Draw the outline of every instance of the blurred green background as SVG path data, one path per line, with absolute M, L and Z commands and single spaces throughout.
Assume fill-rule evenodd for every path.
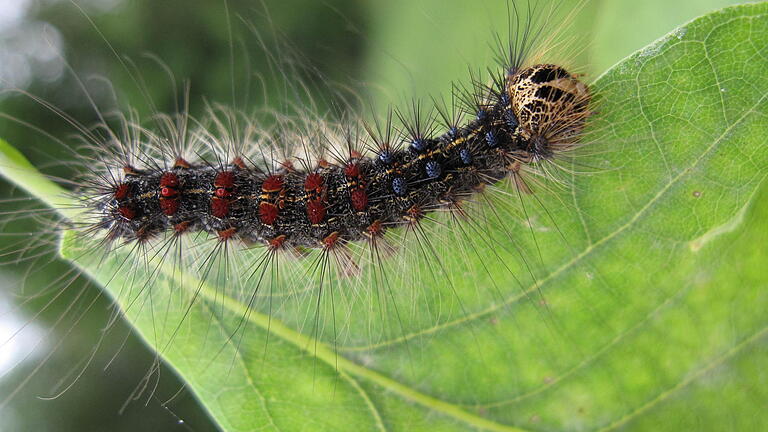
M 493 64 L 493 52 L 487 47 L 495 31 L 505 35 L 507 1 L 410 0 L 337 0 L 325 2 L 310 0 L 251 1 L 139 0 L 81 0 L 75 5 L 65 0 L 4 0 L 0 6 L 0 113 L 28 124 L 0 118 L 0 137 L 21 149 L 34 164 L 66 179 L 74 175 L 65 164 L 72 156 L 34 128 L 63 139 L 76 132 L 62 117 L 12 89 L 24 89 L 57 107 L 86 126 L 99 120 L 80 87 L 79 79 L 103 111 L 135 107 L 143 116 L 152 113 L 135 77 L 146 85 L 146 94 L 160 112 L 174 111 L 181 85 L 173 85 L 167 71 L 148 55 L 160 58 L 178 81 L 190 81 L 191 114 L 200 113 L 204 100 L 231 103 L 234 76 L 236 104 L 244 109 L 270 104 L 280 109 L 281 86 L 264 57 L 292 51 L 302 65 L 316 70 L 327 83 L 338 83 L 372 100 L 376 111 L 390 103 L 400 105 L 414 97 L 449 93 L 451 81 L 466 78 L 468 64 L 479 70 Z M 0 413 L 0 431 L 137 430 L 211 430 L 215 428 L 198 404 L 166 368 L 142 382 L 156 359 L 121 323 L 113 328 L 90 360 L 110 313 L 108 300 L 100 297 L 99 290 L 76 281 L 64 291 L 34 296 L 70 269 L 65 263 L 42 264 L 51 260 L 50 250 L 31 265 L 2 254 L 29 240 L 14 235 L 0 250 L 0 305 L 0 401 L 24 384 Z M 617 61 L 693 17 L 735 2 L 722 0 L 644 1 L 597 0 L 586 3 L 565 36 L 576 64 L 591 80 Z M 3 233 L 30 232 L 30 222 L 6 220 Z M 2 199 L 24 197 L 2 181 Z M 143 391 L 120 412 L 137 387 L 157 385 L 157 391 Z M 6 201 L 1 211 L 11 211 L 34 203 Z M 75 385 L 53 401 L 38 398 L 56 393 L 75 380 Z M 334 100 L 331 94 L 315 96 L 321 107 Z M 561 16 L 579 2 L 565 0 Z M 166 410 L 160 403 L 172 398 Z M 75 377 L 91 361 L 80 378 Z M 329 91 L 323 85 L 315 91 Z

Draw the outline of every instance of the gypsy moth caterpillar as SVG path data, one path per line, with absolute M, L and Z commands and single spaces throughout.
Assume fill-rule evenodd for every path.
M 212 311 L 223 310 L 223 297 L 232 293 L 244 303 L 270 317 L 275 316 L 292 328 L 309 330 L 317 339 L 333 344 L 346 340 L 337 347 L 343 352 L 371 351 L 376 347 L 390 347 L 398 342 L 415 340 L 459 322 L 474 309 L 489 317 L 500 308 L 493 305 L 508 302 L 507 287 L 498 287 L 498 272 L 519 275 L 519 298 L 525 298 L 537 289 L 532 268 L 538 266 L 525 261 L 539 261 L 538 257 L 530 258 L 530 251 L 541 248 L 542 235 L 530 236 L 530 231 L 547 230 L 546 213 L 527 214 L 535 209 L 509 206 L 502 200 L 517 203 L 523 192 L 523 183 L 497 190 L 496 198 L 477 198 L 463 207 L 450 202 L 448 215 L 425 216 L 434 220 L 424 227 L 419 225 L 390 234 L 389 243 L 396 243 L 394 248 L 384 243 L 373 249 L 360 249 L 356 258 L 370 269 L 360 277 L 339 278 L 331 274 L 329 258 L 349 266 L 348 251 L 335 256 L 299 250 L 294 254 L 302 258 L 278 264 L 264 260 L 264 255 L 252 250 L 223 251 L 231 247 L 226 243 L 208 242 L 200 246 L 159 242 L 119 247 L 147 260 L 176 256 L 177 251 L 184 252 L 185 262 L 192 262 L 199 280 L 190 285 L 192 298 L 205 279 L 213 280 L 212 285 L 228 290 L 211 289 L 208 299 L 214 306 Z M 289 141 L 295 140 L 305 145 L 290 147 L 290 153 L 303 153 L 304 147 L 315 150 L 311 144 L 326 141 L 345 141 L 358 145 L 364 127 L 354 125 L 320 133 L 330 122 L 288 120 L 287 124 L 315 135 L 302 142 L 301 138 L 312 135 L 292 133 Z M 227 151 L 235 147 L 224 142 L 222 133 L 193 132 L 191 153 L 205 153 L 197 148 L 213 144 L 217 147 L 207 164 L 212 171 L 227 166 L 239 155 Z M 396 141 L 394 145 L 417 146 L 437 129 L 414 124 L 394 132 L 389 124 L 383 128 L 390 137 L 382 142 Z M 128 154 L 146 165 L 169 168 L 177 155 L 164 150 L 135 152 L 129 148 Z M 130 309 L 140 309 L 150 304 L 145 300 L 152 289 L 147 287 L 131 288 L 135 281 L 130 279 L 124 282 Z M 145 136 L 147 131 L 129 125 L 128 131 L 134 133 L 118 140 L 142 146 L 159 137 Z M 220 110 L 223 121 L 217 122 L 215 114 L 210 121 L 235 135 L 242 130 L 263 131 L 261 127 L 231 127 L 232 116 Z M 403 177 L 390 178 L 391 195 L 404 188 L 406 192 L 424 183 L 421 178 L 410 183 Z M 271 165 L 267 172 L 286 168 L 281 157 L 272 156 L 282 145 L 261 155 Z M 452 169 L 459 162 L 471 166 L 478 154 L 463 155 L 460 148 L 447 166 Z M 446 164 L 428 167 L 429 160 L 417 169 L 424 172 L 426 179 L 441 176 Z M 258 293 L 262 298 L 256 299 L 251 284 L 255 279 L 267 287 L 296 287 L 283 293 L 263 288 Z M 158 265 L 139 262 L 135 265 L 147 267 L 149 280 L 158 280 L 162 271 Z M 224 194 L 232 194 L 230 183 L 213 180 L 213 195 L 221 188 Z M 302 157 L 294 165 L 294 169 L 305 170 L 314 169 L 316 160 L 311 162 Z M 498 130 L 483 130 L 486 144 L 500 139 Z M 408 217 L 419 220 L 425 217 L 418 209 L 406 208 Z M 479 211 L 467 221 L 464 213 L 484 205 L 493 210 Z M 483 78 L 470 91 L 487 91 L 488 82 Z M 230 283 L 226 280 L 233 273 L 247 276 L 245 281 Z M 172 340 L 161 337 L 155 341 L 159 347 L 169 346 Z M 177 292 L 183 304 L 196 305 L 189 297 Z M 184 265 L 172 262 L 170 276 Z M 485 95 L 475 93 L 481 104 L 487 104 Z M 171 130 L 172 136 L 179 130 L 171 117 Z M 503 95 L 497 88 L 495 97 L 501 102 Z M 226 232 L 230 227 L 217 227 L 216 232 Z M 316 287 L 321 287 L 327 295 L 319 296 Z M 392 255 L 391 259 L 380 260 L 378 255 Z M 515 238 L 514 243 L 504 243 L 503 238 Z M 532 341 L 542 340 L 540 336 L 530 335 Z M 482 250 L 492 250 L 491 254 L 483 257 Z M 109 186 L 113 196 L 120 189 Z M 233 332 L 235 341 L 244 333 Z M 269 239 L 278 242 L 281 233 Z M 233 268 L 247 269 L 251 272 L 234 271 Z M 283 302 L 274 302 L 281 297 L 288 298 Z M 487 227 L 493 227 L 493 234 L 488 234 Z M 461 252 L 448 254 L 457 247 Z M 141 279 L 136 271 L 132 278 Z M 176 194 L 163 197 L 175 199 Z M 473 285 L 478 288 L 464 292 Z M 175 329 L 173 322 L 166 328 Z M 391 286 L 404 287 L 396 291 Z

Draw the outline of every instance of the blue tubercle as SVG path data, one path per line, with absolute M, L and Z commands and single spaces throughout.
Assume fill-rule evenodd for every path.
M 438 178 L 442 173 L 442 167 L 437 161 L 431 160 L 426 163 L 425 168 L 427 178 L 432 179 Z
M 401 197 L 406 195 L 407 191 L 407 185 L 404 178 L 400 177 L 394 177 L 391 182 L 392 189 L 395 195 Z

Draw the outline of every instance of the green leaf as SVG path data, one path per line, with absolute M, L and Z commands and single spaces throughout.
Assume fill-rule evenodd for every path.
M 648 0 L 641 2 L 626 0 L 601 2 L 595 17 L 586 27 L 591 29 L 594 35 L 593 42 L 589 45 L 590 69 L 596 72 L 602 72 L 625 56 L 629 52 L 647 45 L 659 36 L 675 28 L 680 23 L 685 22 L 701 14 L 744 1 L 734 0 L 681 0 L 672 2 L 665 0 Z
M 387 280 L 328 277 L 318 304 L 318 279 L 288 272 L 260 282 L 247 271 L 213 278 L 226 262 L 212 262 L 206 280 L 190 266 L 180 272 L 172 257 L 144 251 L 151 273 L 124 265 L 126 250 L 117 250 L 105 261 L 85 252 L 94 245 L 70 232 L 64 236 L 62 254 L 104 285 L 142 336 L 183 376 L 208 411 L 225 430 L 507 430 L 756 430 L 767 422 L 768 376 L 765 372 L 768 297 L 767 200 L 765 133 L 768 128 L 768 3 L 734 7 L 699 18 L 617 64 L 593 84 L 600 112 L 592 122 L 585 162 L 590 175 L 575 175 L 564 188 L 521 199 L 531 222 L 500 221 L 488 214 L 484 234 L 443 219 L 424 227 L 427 233 L 446 240 L 433 245 L 439 260 L 415 246 L 384 263 Z M 45 185 L 34 171 L 12 172 L 27 163 L 12 148 L 0 144 L 2 173 L 22 185 Z M 522 205 L 514 195 L 494 204 L 507 216 Z M 474 238 L 476 250 L 457 250 L 450 236 Z M 282 261 L 280 266 L 310 269 L 313 257 Z M 238 260 L 255 265 L 259 251 L 237 251 Z M 51 195 L 44 186 L 27 189 L 48 202 Z M 216 243 L 199 241 L 193 244 L 205 251 Z M 250 296 L 257 285 L 261 287 L 252 305 Z M 402 233 L 408 246 L 417 239 Z
M 78 218 L 78 213 L 75 209 L 79 208 L 77 201 L 63 189 L 40 174 L 37 170 L 19 151 L 0 138 L 0 174 L 12 181 L 31 195 L 37 198 L 45 204 L 59 212 L 61 216 L 70 219 Z

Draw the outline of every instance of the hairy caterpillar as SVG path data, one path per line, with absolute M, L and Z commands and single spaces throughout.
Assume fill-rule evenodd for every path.
M 96 222 L 85 230 L 107 230 L 106 239 L 145 242 L 166 230 L 181 235 L 197 230 L 216 236 L 223 241 L 238 239 L 276 251 L 286 248 L 320 248 L 331 253 L 347 255 L 342 244 L 368 238 L 372 241 L 384 235 L 387 229 L 418 223 L 428 211 L 461 209 L 462 202 L 487 185 L 493 185 L 511 176 L 521 175 L 529 164 L 549 162 L 576 145 L 588 114 L 589 93 L 585 85 L 557 65 L 541 64 L 525 68 L 511 64 L 487 95 L 471 95 L 480 101 L 476 106 L 462 107 L 477 117 L 468 124 L 455 127 L 439 135 L 433 135 L 434 126 L 405 121 L 406 136 L 387 141 L 376 136 L 342 136 L 351 146 L 350 152 L 334 162 L 298 160 L 305 167 L 296 167 L 292 160 L 276 161 L 271 157 L 285 144 L 263 148 L 255 156 L 226 150 L 218 162 L 205 160 L 189 163 L 182 153 L 170 154 L 172 161 L 153 160 L 151 152 L 136 158 L 152 165 L 144 167 L 127 164 L 120 167 L 125 175 L 103 176 L 92 181 L 96 186 L 93 191 L 84 191 L 90 215 Z M 288 136 L 285 141 L 295 140 L 310 149 L 322 148 L 322 142 L 339 139 L 331 133 L 317 136 Z M 256 160 L 260 155 L 267 168 L 252 168 L 247 161 Z M 362 147 L 376 145 L 373 158 L 364 156 Z M 231 152 L 234 159 L 228 164 L 224 158 Z M 523 179 L 520 188 L 527 188 Z
M 460 286 L 452 278 L 457 262 L 442 262 L 434 239 L 450 236 L 504 249 L 497 256 L 529 254 L 484 234 L 482 224 L 512 216 L 506 205 L 475 197 L 483 185 L 493 186 L 513 171 L 515 180 L 507 198 L 513 208 L 534 179 L 523 176 L 524 166 L 541 165 L 577 145 L 588 110 L 589 94 L 585 86 L 560 66 L 527 64 L 522 52 L 532 48 L 533 39 L 506 55 L 510 61 L 489 81 L 483 77 L 456 95 L 451 107 L 441 110 L 439 119 L 415 105 L 411 111 L 398 113 L 399 127 L 390 120 L 365 124 L 349 115 L 338 123 L 299 111 L 299 118 L 276 118 L 271 131 L 236 112 L 215 106 L 197 120 L 183 113 L 162 118 L 166 130 L 151 131 L 131 120 L 123 120 L 122 133 L 107 122 L 99 129 L 83 130 L 85 146 L 78 147 L 82 167 L 92 171 L 77 194 L 86 208 L 75 229 L 116 251 L 128 251 L 129 259 L 117 258 L 125 267 L 146 268 L 148 283 L 125 282 L 118 290 L 127 292 L 129 310 L 146 308 L 151 291 L 166 277 L 152 258 L 172 262 L 172 268 L 197 267 L 191 274 L 225 287 L 221 294 L 241 298 L 251 307 L 294 321 L 297 327 L 335 344 L 356 323 L 352 317 L 336 328 L 335 308 L 354 310 L 358 325 L 370 320 L 355 302 L 356 291 L 371 290 L 382 326 L 372 325 L 366 332 L 378 343 L 407 334 L 398 321 L 411 313 L 433 321 L 420 310 L 404 311 L 395 296 L 420 304 L 436 292 L 416 293 L 443 279 L 446 292 Z M 422 220 L 440 220 L 431 213 L 448 209 L 453 225 L 468 224 L 457 233 L 447 235 L 429 224 L 422 228 Z M 453 267 L 412 275 L 398 273 L 407 260 Z M 183 320 L 168 323 L 156 343 L 169 346 Z M 197 293 L 170 292 L 184 309 L 197 307 Z M 208 231 L 219 240 L 208 241 L 196 235 L 197 247 L 173 233 Z M 464 300 L 448 300 L 436 316 L 462 313 Z M 244 282 L 229 284 L 218 280 L 233 272 L 249 272 Z M 519 34 L 539 39 L 543 30 L 528 23 Z M 391 293 L 391 286 L 410 285 L 410 292 Z M 236 341 L 249 336 L 243 328 L 229 336 Z M 242 240 L 248 242 L 248 251 L 227 244 Z M 484 206 L 495 209 L 496 215 L 471 209 Z M 386 230 L 403 225 L 407 228 L 385 235 Z M 492 297 L 502 298 L 497 288 L 489 290 Z M 483 262 L 474 272 L 496 264 Z M 310 253 L 302 248 L 321 248 L 320 253 Z M 308 282 L 307 290 L 292 288 Z M 160 311 L 151 313 L 170 322 Z M 103 251 L 83 253 L 100 257 Z M 260 252 L 254 244 L 268 245 Z
M 463 335 L 481 347 L 514 350 L 521 345 L 539 344 L 541 364 L 558 364 L 556 351 L 565 333 L 539 303 L 551 300 L 538 293 L 541 268 L 558 261 L 555 243 L 565 250 L 556 228 L 582 216 L 567 206 L 555 207 L 542 190 L 568 183 L 569 170 L 531 170 L 546 165 L 546 142 L 536 145 L 526 128 L 520 128 L 523 137 L 504 143 L 506 152 L 515 152 L 521 175 L 504 187 L 489 181 L 484 194 L 460 194 L 466 202 L 461 208 L 446 199 L 446 207 L 427 200 L 422 211 L 409 205 L 392 212 L 404 226 L 377 237 L 375 255 L 367 236 L 354 239 L 346 210 L 338 211 L 340 202 L 354 207 L 351 194 L 362 180 L 381 179 L 364 198 L 390 208 L 398 189 L 410 192 L 467 184 L 432 178 L 429 172 L 454 173 L 465 167 L 451 128 L 473 146 L 473 166 L 477 158 L 489 160 L 487 132 L 510 137 L 510 123 L 503 99 L 510 78 L 500 74 L 493 80 L 482 78 L 455 97 L 472 108 L 452 103 L 433 120 L 423 102 L 400 114 L 405 124 L 392 127 L 386 116 L 367 122 L 375 140 L 353 115 L 335 120 L 301 109 L 296 117 L 277 115 L 269 127 L 252 115 L 213 106 L 209 115 L 163 117 L 168 130 L 128 123 L 127 135 L 114 140 L 100 138 L 90 146 L 116 154 L 98 158 L 102 175 L 95 183 L 104 190 L 91 195 L 89 217 L 80 230 L 95 226 L 113 228 L 112 260 L 129 268 L 129 279 L 111 283 L 114 291 L 126 293 L 125 313 L 155 307 L 157 335 L 146 337 L 162 352 L 176 348 L 184 326 L 198 322 L 184 317 L 203 303 L 211 304 L 209 316 L 234 316 L 225 339 L 247 344 L 258 337 L 243 324 L 250 313 L 263 313 L 336 349 L 345 357 L 404 376 L 428 392 L 441 386 L 418 368 L 406 365 L 436 355 L 431 343 L 469 317 L 484 316 L 491 325 L 474 325 Z M 244 228 L 243 223 L 263 223 L 259 202 L 280 197 L 280 189 L 262 185 L 271 175 L 282 175 L 292 186 L 283 190 L 283 231 L 263 236 L 262 230 Z M 147 222 L 190 212 L 180 204 L 172 216 L 163 213 L 185 196 L 200 196 L 193 228 L 212 232 L 183 235 L 180 239 Z M 590 110 L 580 109 L 564 129 L 562 151 L 589 140 L 579 136 L 580 124 Z M 409 167 L 401 177 L 395 171 L 375 176 L 384 147 L 376 143 L 391 144 L 396 165 Z M 467 128 L 477 111 L 475 101 L 492 108 L 493 127 Z M 446 356 L 464 357 L 471 376 L 483 368 L 482 357 L 464 348 Z M 217 225 L 227 218 L 203 218 L 217 210 L 225 211 L 251 245 L 239 246 L 231 226 Z M 369 168 L 366 176 L 346 176 L 351 149 L 360 154 L 360 164 Z M 163 173 L 176 171 L 187 181 L 182 189 L 173 182 L 161 185 Z M 555 77 L 556 86 L 584 95 L 568 76 Z M 531 304 L 509 315 L 502 313 L 515 296 Z M 294 248 L 275 240 L 286 233 L 304 234 Z M 557 336 L 533 332 L 531 321 L 551 324 Z M 84 255 L 102 259 L 101 249 L 82 253 L 74 246 L 69 256 L 77 261 Z M 328 215 L 338 216 L 334 230 L 312 232 L 314 225 L 326 225 Z M 266 239 L 283 248 L 276 254 L 256 246 Z M 256 344 L 266 349 L 265 362 L 281 348 L 273 343 Z M 178 119 L 192 118 L 187 135 L 179 134 Z M 239 299 L 246 311 L 228 309 L 226 298 Z M 515 381 L 515 371 L 501 371 L 500 383 Z M 119 184 L 129 184 L 139 193 L 119 195 Z M 217 355 L 198 351 L 207 366 L 217 359 Z M 187 282 L 184 291 L 174 274 L 183 269 Z M 170 286 L 171 298 L 158 297 L 164 283 Z M 338 197 L 329 192 L 329 184 L 343 184 Z M 306 187 L 311 174 L 321 174 L 322 180 Z M 217 174 L 239 170 L 231 182 Z M 323 224 L 312 224 L 311 217 L 324 213 Z M 94 239 L 105 239 L 101 228 L 93 230 Z M 223 207 L 213 198 L 237 201 Z M 180 314 L 165 313 L 167 307 L 181 308 Z M 417 149 L 421 138 L 427 143 L 427 152 Z M 595 301 L 575 300 L 581 306 L 591 306 Z M 519 335 L 509 332 L 510 316 Z M 219 342 L 212 341 L 206 348 L 217 351 Z M 185 162 L 174 168 L 179 151 Z M 206 318 L 206 326 L 214 326 L 214 318 Z M 311 354 L 317 350 L 311 345 L 304 348 Z M 330 236 L 344 230 L 348 236 Z M 127 177 L 119 172 L 129 165 Z M 309 212 L 312 201 L 321 203 Z M 539 67 L 556 74 L 556 68 Z M 166 269 L 156 259 L 165 258 Z M 254 196 L 252 204 L 242 196 Z M 233 354 L 219 355 L 229 361 Z

